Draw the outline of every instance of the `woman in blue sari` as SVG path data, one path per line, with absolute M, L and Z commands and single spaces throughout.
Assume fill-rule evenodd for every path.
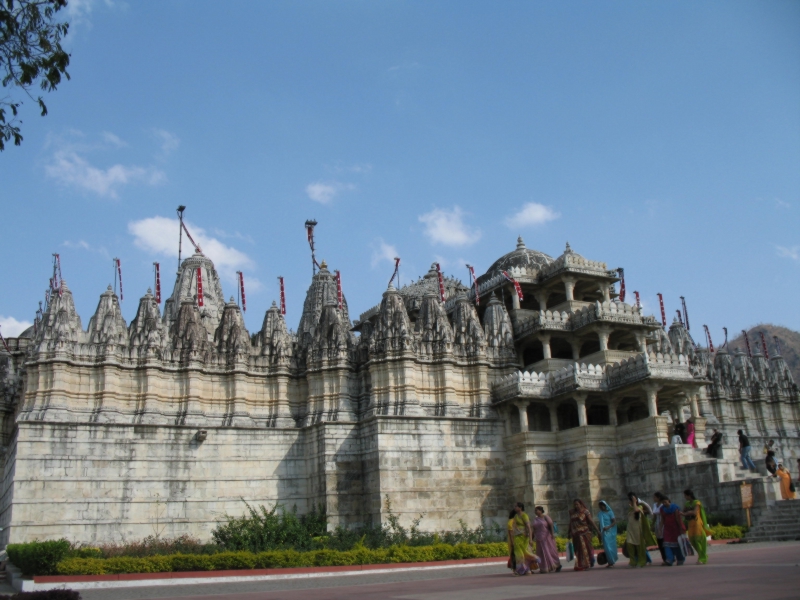
M 602 534 L 602 541 L 603 547 L 607 561 L 607 567 L 613 567 L 618 558 L 617 539 L 617 528 L 615 516 L 609 505 L 606 502 L 601 500 L 599 504 L 598 522 L 599 528 Z

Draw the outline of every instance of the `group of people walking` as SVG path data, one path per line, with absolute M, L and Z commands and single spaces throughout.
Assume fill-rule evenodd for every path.
M 707 537 L 710 533 L 704 507 L 691 490 L 687 489 L 683 493 L 685 502 L 682 508 L 661 492 L 655 492 L 652 507 L 633 492 L 628 493 L 626 541 L 622 553 L 628 558 L 630 567 L 642 567 L 653 563 L 647 548 L 658 546 L 663 566 L 683 565 L 688 555 L 697 553 L 698 564 L 707 564 Z M 541 506 L 536 507 L 533 521 L 526 515 L 523 503 L 517 503 L 509 516 L 508 528 L 509 566 L 516 575 L 557 572 L 562 568 L 555 541 L 559 529 Z M 611 506 L 603 500 L 599 501 L 596 520 L 582 499 L 575 499 L 569 513 L 569 520 L 567 558 L 574 554 L 575 571 L 588 570 L 597 564 L 613 567 L 618 561 L 618 523 Z M 602 551 L 595 553 L 592 537 L 596 533 L 602 545 Z

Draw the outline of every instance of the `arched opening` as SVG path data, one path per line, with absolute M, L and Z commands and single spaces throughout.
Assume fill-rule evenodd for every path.
M 638 351 L 638 344 L 634 336 L 630 332 L 624 331 L 615 331 L 610 336 L 608 346 L 610 349 L 624 351 Z
M 542 345 L 539 341 L 534 342 L 523 351 L 523 360 L 525 365 L 527 366 L 543 360 L 544 357 Z
M 559 430 L 564 430 L 574 428 L 579 426 L 579 420 L 577 406 L 573 403 L 563 403 L 558 406 L 557 410 Z
M 647 408 L 643 402 L 636 402 L 627 407 L 626 411 L 627 421 L 630 422 L 641 420 L 646 418 L 649 416 L 649 412 Z
M 572 346 L 568 341 L 562 338 L 551 338 L 550 345 L 552 358 L 572 360 Z
M 534 402 L 529 405 L 527 409 L 529 428 L 532 431 L 551 431 L 551 426 L 549 409 L 544 404 Z
M 588 425 L 610 425 L 609 410 L 608 405 L 603 403 L 594 403 L 587 407 L 587 421 Z
M 566 295 L 564 291 L 560 292 L 556 292 L 551 294 L 547 302 L 548 310 L 552 310 L 552 307 L 558 306 L 566 301 Z
M 588 355 L 599 351 L 600 347 L 599 340 L 588 340 L 584 342 L 581 346 L 580 353 L 579 352 L 580 357 L 584 357 Z

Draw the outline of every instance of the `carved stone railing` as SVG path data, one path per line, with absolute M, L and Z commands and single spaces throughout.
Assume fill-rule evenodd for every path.
M 540 279 L 543 280 L 561 272 L 571 272 L 584 273 L 596 275 L 608 276 L 607 263 L 588 260 L 579 255 L 572 252 L 567 252 L 558 258 L 552 263 L 542 268 L 540 272 Z
M 534 332 L 551 330 L 552 331 L 570 331 L 572 327 L 569 313 L 548 310 L 543 312 L 537 310 L 534 315 L 530 317 L 515 320 L 513 324 L 515 338 L 519 339 Z
M 570 391 L 579 389 L 589 391 L 605 391 L 605 370 L 603 366 L 599 365 L 588 365 L 575 363 L 553 374 L 553 380 L 551 384 L 552 395 L 556 395 Z
M 546 398 L 550 397 L 550 376 L 547 374 L 542 374 L 531 372 L 517 371 L 495 382 L 493 389 L 493 394 L 496 402 L 499 402 L 516 398 Z
M 552 373 L 542 373 L 518 371 L 499 380 L 493 386 L 494 403 L 521 398 L 535 398 L 546 399 L 574 391 L 605 392 L 648 379 L 680 381 L 693 381 L 694 378 L 689 368 L 688 360 L 683 355 L 639 354 L 639 355 L 612 365 L 602 365 L 575 363 Z
M 618 324 L 630 324 L 639 325 L 643 324 L 643 320 L 641 312 L 641 308 L 620 302 L 606 302 L 600 303 L 598 300 L 594 305 L 582 308 L 574 312 L 571 317 L 573 331 L 595 322 L 604 322 Z

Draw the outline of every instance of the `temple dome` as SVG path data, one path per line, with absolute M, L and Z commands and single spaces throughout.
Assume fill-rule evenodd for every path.
M 513 268 L 518 267 L 537 272 L 542 268 L 552 263 L 554 259 L 548 255 L 538 251 L 529 249 L 526 246 L 521 236 L 517 241 L 517 245 L 515 250 L 506 254 L 494 262 L 484 274 L 479 279 L 480 283 L 497 275 L 504 271 L 509 271 Z

